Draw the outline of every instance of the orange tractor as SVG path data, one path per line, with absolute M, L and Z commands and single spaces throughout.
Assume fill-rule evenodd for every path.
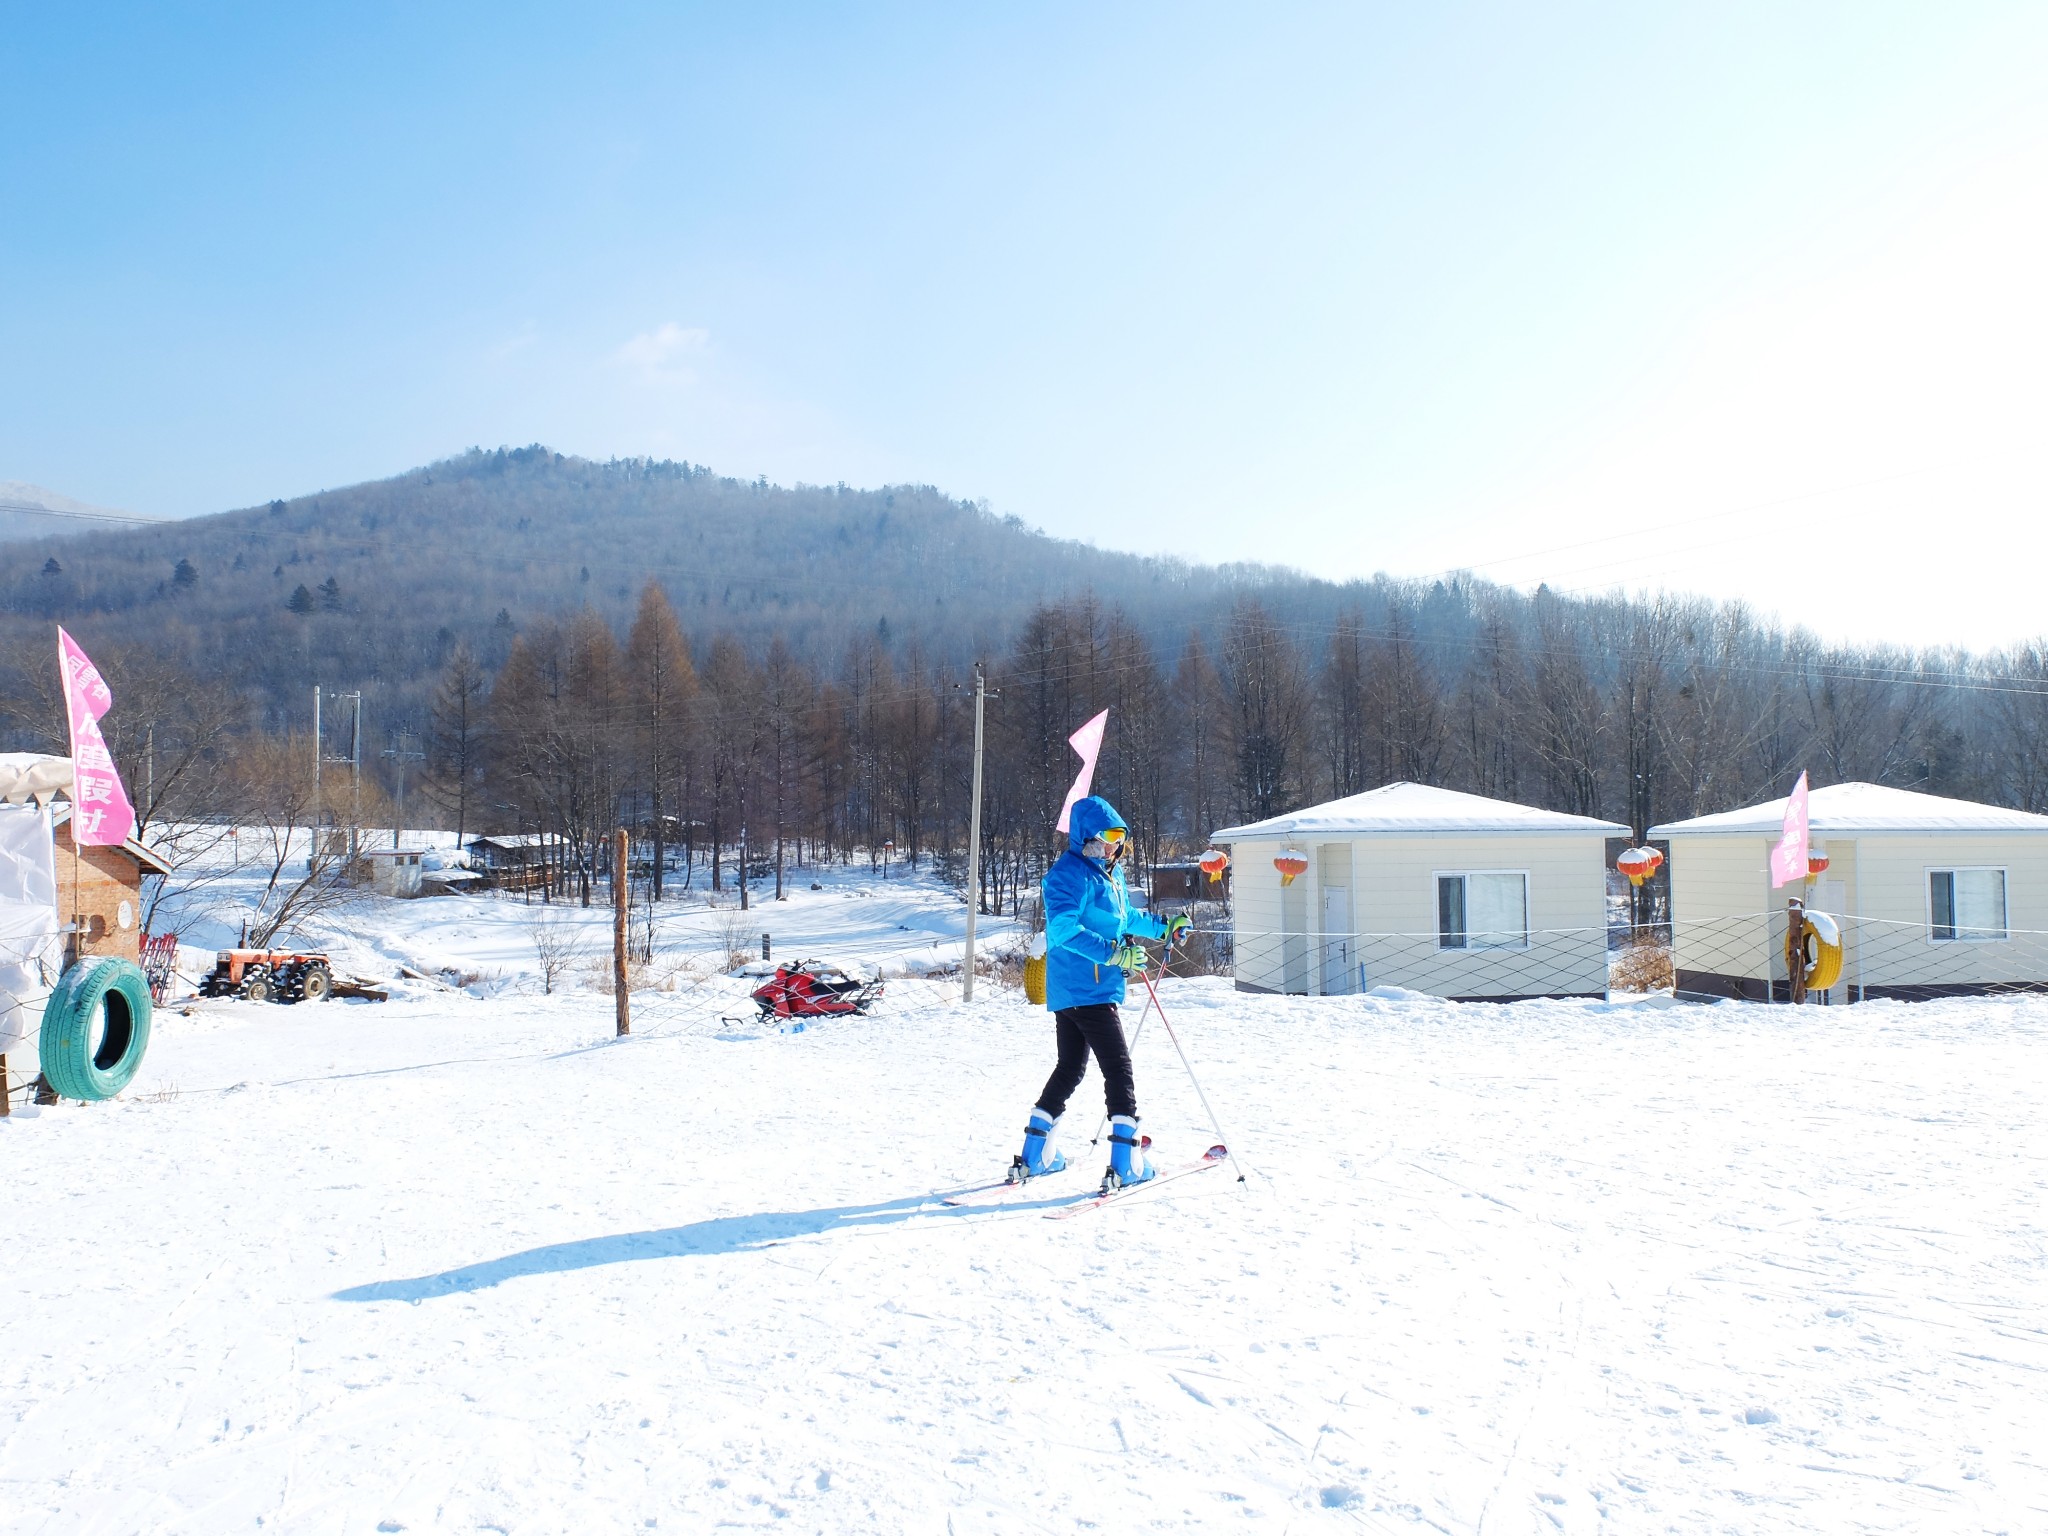
M 238 949 L 218 951 L 215 966 L 199 984 L 199 995 L 213 997 L 238 997 L 250 1000 L 286 1003 L 329 1000 L 334 994 L 334 978 L 328 957 L 321 953 L 280 950 Z

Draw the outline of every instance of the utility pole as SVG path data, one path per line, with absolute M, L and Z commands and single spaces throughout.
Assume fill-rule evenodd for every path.
M 361 765 L 361 690 L 333 695 L 335 699 L 352 701 L 354 707 L 351 744 L 348 752 L 330 757 L 325 753 L 322 714 L 323 691 L 315 685 L 315 731 L 313 821 L 313 856 L 316 860 L 323 852 L 321 845 L 323 803 L 321 790 L 323 762 L 349 766 L 351 770 L 352 800 L 352 823 L 349 836 L 348 857 L 352 864 L 359 854 L 358 831 L 361 819 L 360 773 Z
M 977 919 L 980 901 L 979 876 L 984 745 L 984 721 L 987 692 L 982 664 L 977 661 L 975 669 L 975 717 L 968 860 L 968 907 L 963 976 L 963 1003 L 972 1003 L 974 990 Z
M 350 833 L 350 864 L 356 863 L 360 855 L 361 811 L 361 714 L 362 698 L 358 689 L 353 694 L 354 709 L 351 752 L 352 788 L 352 819 Z
M 396 818 L 393 829 L 393 849 L 398 849 L 404 821 L 406 771 L 408 762 L 424 761 L 424 754 L 417 750 L 408 750 L 405 745 L 409 734 L 401 730 L 394 730 L 391 734 L 392 744 L 383 751 L 381 755 L 394 761 L 396 772 Z
M 616 1036 L 630 1035 L 630 999 L 627 964 L 629 886 L 626 876 L 629 851 L 629 832 L 623 826 L 614 832 L 613 855 L 614 940 L 613 972 L 615 999 Z

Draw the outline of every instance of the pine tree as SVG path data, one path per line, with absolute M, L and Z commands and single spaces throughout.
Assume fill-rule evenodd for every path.
M 335 576 L 331 575 L 319 586 L 319 607 L 326 612 L 341 612 L 343 607 L 339 583 Z
M 305 584 L 301 583 L 296 588 L 287 603 L 289 610 L 302 616 L 310 615 L 315 609 L 315 600 L 312 593 Z

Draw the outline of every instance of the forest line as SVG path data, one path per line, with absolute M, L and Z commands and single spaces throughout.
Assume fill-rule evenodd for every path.
M 1006 649 L 988 660 L 981 903 L 1011 911 L 1059 849 L 1050 823 L 1075 766 L 1065 736 L 1103 707 L 1111 713 L 1096 783 L 1132 824 L 1135 870 L 1196 855 L 1214 829 L 1406 779 L 1647 827 L 1780 794 L 1803 768 L 1817 784 L 1859 779 L 2048 811 L 2048 654 L 2037 642 L 1988 657 L 1833 647 L 1755 620 L 1742 606 L 1676 598 L 1572 600 L 1480 586 L 1375 584 L 1376 612 L 1359 603 L 1327 623 L 1286 623 L 1257 595 L 1239 596 L 1211 640 L 1194 627 L 1170 643 L 1090 595 L 1037 604 Z M 797 864 L 881 858 L 886 844 L 914 868 L 935 860 L 957 879 L 964 867 L 972 750 L 972 668 L 929 658 L 918 636 L 857 635 L 828 669 L 776 634 L 756 648 L 727 631 L 693 647 L 662 584 L 649 579 L 623 635 L 590 608 L 521 626 L 493 671 L 457 642 L 419 718 L 389 722 L 363 745 L 372 824 L 395 823 L 398 771 L 409 766 L 408 825 L 544 836 L 558 852 L 560 894 L 588 899 L 609 828 L 635 827 L 659 883 L 731 889 L 738 864 L 775 889 Z M 202 679 L 161 658 L 119 647 L 101 661 L 117 693 L 108 735 L 145 820 L 224 821 L 306 816 L 313 745 L 304 723 L 260 718 L 227 678 Z M 53 737 L 53 678 L 22 668 L 7 693 L 17 739 Z M 326 752 L 348 756 L 330 714 Z

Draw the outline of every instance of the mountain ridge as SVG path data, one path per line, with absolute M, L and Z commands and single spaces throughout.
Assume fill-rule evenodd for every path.
M 1341 587 L 1283 567 L 1207 567 L 1060 539 L 930 486 L 781 486 L 729 477 L 681 460 L 587 460 L 535 446 L 472 451 L 379 480 L 172 522 L 45 531 L 7 543 L 8 569 L 0 578 L 0 623 L 58 619 L 125 644 L 172 646 L 195 668 L 239 667 L 253 689 L 278 705 L 317 682 L 416 691 L 463 639 L 494 669 L 519 626 L 588 605 L 622 633 L 640 589 L 651 578 L 666 588 L 693 643 L 728 631 L 754 647 L 781 631 L 798 651 L 827 666 L 851 639 L 871 634 L 893 649 L 914 642 L 927 659 L 954 666 L 1001 651 L 1034 605 L 1087 592 L 1170 630 L 1208 624 L 1242 591 L 1281 589 L 1334 613 Z

